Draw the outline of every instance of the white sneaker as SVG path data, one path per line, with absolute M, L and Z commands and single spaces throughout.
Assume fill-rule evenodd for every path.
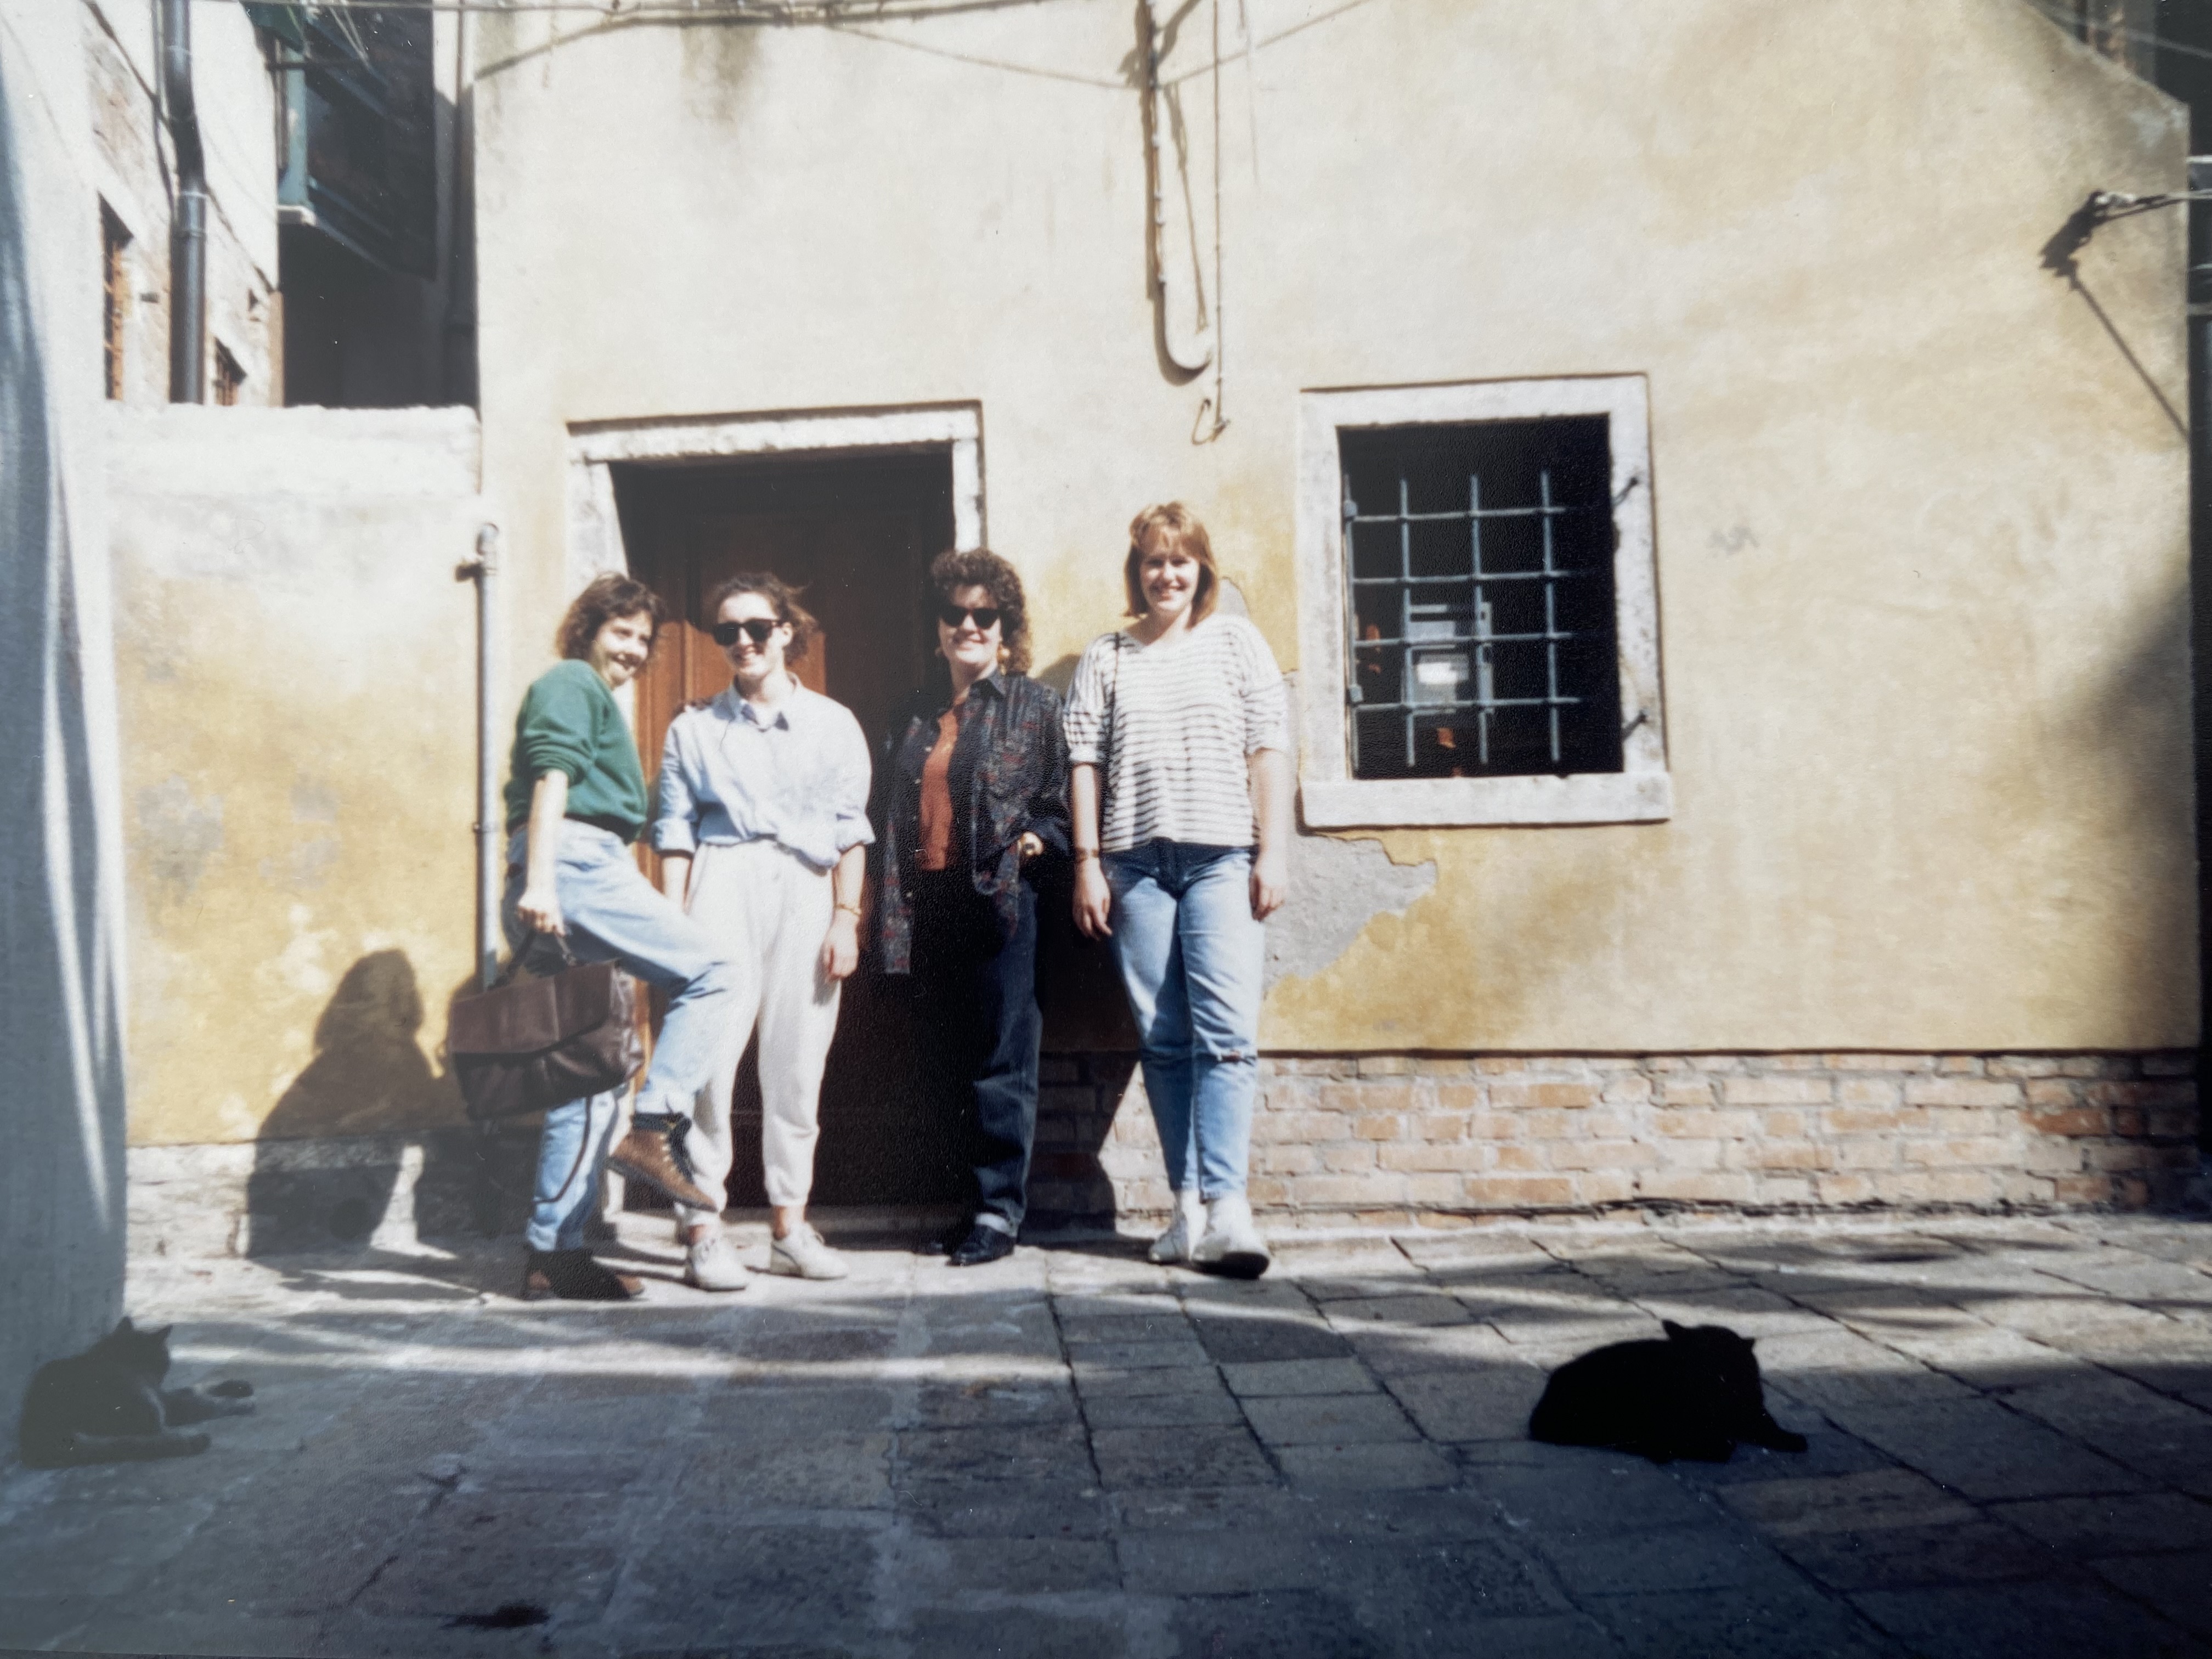
M 718 1225 L 709 1229 L 688 1246 L 684 1280 L 696 1288 L 709 1291 L 733 1291 L 745 1289 L 749 1273 L 733 1247 Z
M 1206 1271 L 1237 1279 L 1257 1279 L 1267 1270 L 1271 1256 L 1253 1221 L 1244 1193 L 1225 1194 L 1207 1204 L 1205 1230 L 1189 1252 L 1191 1265 Z
M 1194 1188 L 1174 1195 L 1176 1206 L 1175 1219 L 1168 1230 L 1156 1239 L 1148 1250 L 1148 1260 L 1157 1264 L 1170 1265 L 1190 1261 L 1194 1245 L 1204 1231 L 1206 1208 Z
M 801 1221 L 787 1237 L 772 1241 L 768 1267 L 771 1273 L 820 1280 L 839 1279 L 847 1276 L 849 1269 L 842 1257 L 830 1249 L 811 1224 Z

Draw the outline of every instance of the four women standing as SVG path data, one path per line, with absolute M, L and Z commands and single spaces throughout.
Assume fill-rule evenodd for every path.
M 1018 574 L 988 551 L 946 553 L 932 565 L 936 647 L 947 672 L 890 744 L 877 817 L 883 824 L 876 938 L 884 973 L 910 976 L 933 1069 L 961 1096 L 975 1201 L 941 1249 L 963 1267 L 1009 1255 L 1022 1222 L 1036 1121 L 1041 1027 L 1036 982 L 1039 869 L 1073 851 L 1076 925 L 1111 945 L 1140 1039 L 1143 1070 L 1176 1209 L 1152 1258 L 1250 1278 L 1269 1264 L 1245 1198 L 1267 917 L 1284 899 L 1292 785 L 1282 677 L 1258 630 L 1215 610 L 1220 583 L 1204 526 L 1173 502 L 1138 515 L 1123 567 L 1132 626 L 1096 640 L 1080 659 L 1066 705 L 1029 676 L 1026 604 Z M 601 576 L 578 599 L 562 628 L 563 663 L 533 684 L 520 719 L 508 799 L 516 838 L 507 906 L 509 939 L 570 931 L 577 955 L 617 961 L 672 995 L 628 1138 L 609 1152 L 617 1096 L 572 1103 L 547 1115 L 526 1293 L 611 1298 L 636 1291 L 583 1250 L 580 1229 L 602 1162 L 657 1185 L 676 1200 L 690 1282 L 707 1291 L 741 1289 L 746 1275 L 720 1228 L 720 1199 L 732 1158 L 729 1105 L 738 1057 L 758 1026 L 772 1272 L 827 1279 L 847 1269 L 806 1221 L 822 1077 L 843 982 L 858 963 L 872 767 L 852 713 L 792 676 L 817 629 L 792 589 L 771 574 L 726 581 L 707 607 L 733 684 L 672 722 L 663 752 L 653 840 L 662 856 L 664 898 L 639 875 L 627 849 L 647 816 L 635 750 L 611 693 L 644 665 L 661 612 L 657 597 L 624 576 Z

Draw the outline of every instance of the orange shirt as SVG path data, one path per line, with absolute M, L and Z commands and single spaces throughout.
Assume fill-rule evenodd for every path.
M 948 708 L 939 718 L 936 741 L 925 762 L 921 776 L 916 866 L 922 871 L 942 872 L 951 865 L 953 811 L 949 787 L 949 767 L 958 730 L 958 708 Z

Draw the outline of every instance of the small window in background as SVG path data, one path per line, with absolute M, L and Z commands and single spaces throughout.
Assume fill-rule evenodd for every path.
M 1621 752 L 1607 420 L 1601 416 L 1346 430 L 1340 434 L 1350 677 L 1346 694 L 1351 770 L 1353 779 L 1447 778 L 1619 772 Z
M 125 398 L 125 344 L 131 297 L 127 251 L 132 238 L 113 210 L 104 201 L 100 204 L 103 289 L 103 339 L 105 397 L 112 401 Z
M 215 345 L 214 402 L 218 405 L 233 406 L 237 404 L 246 377 L 240 366 L 225 347 L 219 343 Z
M 1662 820 L 1672 814 L 1661 695 L 1648 386 L 1629 374 L 1310 391 L 1300 394 L 1297 486 L 1302 731 L 1300 811 L 1311 827 L 1601 823 Z

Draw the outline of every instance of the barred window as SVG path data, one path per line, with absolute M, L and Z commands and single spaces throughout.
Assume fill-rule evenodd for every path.
M 1672 811 L 1660 698 L 1648 400 L 1640 375 L 1307 392 L 1301 402 L 1298 525 L 1301 619 L 1302 813 L 1313 826 L 1591 823 L 1666 818 Z
M 245 372 L 232 353 L 219 342 L 215 344 L 215 379 L 213 400 L 217 405 L 234 406 L 237 404 L 246 380 Z
M 1365 429 L 1340 434 L 1350 677 L 1346 693 L 1352 777 L 1361 779 L 1617 772 L 1621 767 L 1607 424 L 1602 416 Z
M 107 400 L 123 400 L 126 395 L 126 348 L 131 310 L 129 248 L 132 238 L 117 214 L 103 201 L 100 205 L 102 242 L 104 392 Z

